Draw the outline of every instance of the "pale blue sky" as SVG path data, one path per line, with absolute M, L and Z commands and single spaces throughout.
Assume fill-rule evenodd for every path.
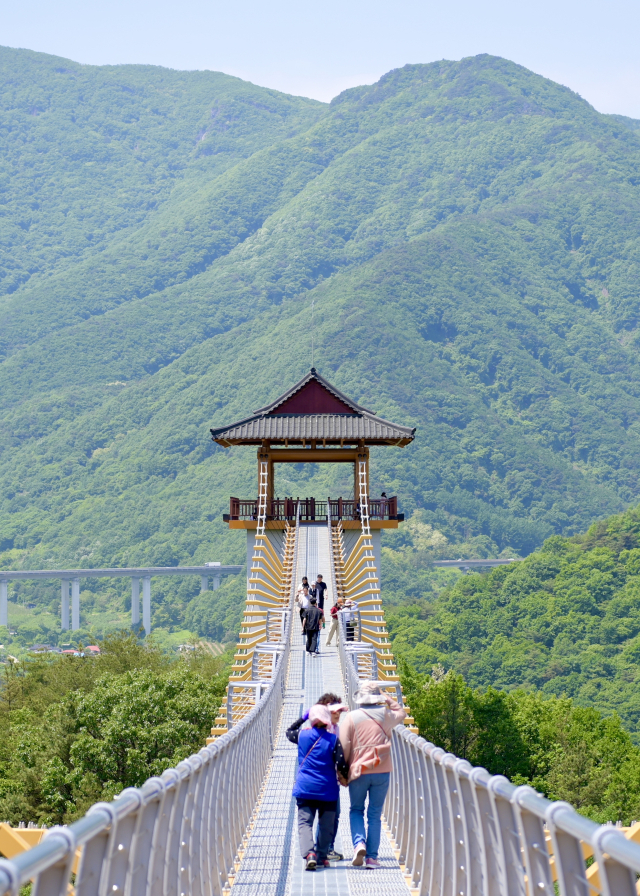
M 375 0 L 325 0 L 307 4 L 301 0 L 226 0 L 182 0 L 178 3 L 161 0 L 4 0 L 0 23 L 0 44 L 47 52 L 91 64 L 148 63 L 176 68 L 220 70 L 277 90 L 328 100 L 347 87 L 376 81 L 384 72 L 407 63 L 428 62 L 442 58 L 456 59 L 485 52 L 506 57 L 574 89 L 602 112 L 614 112 L 640 118 L 640 2 L 636 0 L 538 0 L 534 2 L 484 0 L 396 0 L 392 3 Z

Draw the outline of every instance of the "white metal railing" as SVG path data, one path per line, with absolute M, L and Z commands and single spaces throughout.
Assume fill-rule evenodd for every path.
M 481 896 L 553 896 L 558 892 L 564 896 L 636 896 L 636 875 L 640 873 L 640 845 L 630 842 L 613 825 L 600 826 L 579 814 L 567 802 L 551 802 L 527 786 L 514 786 L 505 777 L 491 774 L 437 747 L 403 727 L 394 728 L 392 743 L 394 769 L 384 814 L 413 888 L 420 894 L 477 894 Z M 598 866 L 586 869 L 585 855 L 593 854 Z
M 292 612 L 286 614 L 284 647 L 272 678 L 258 704 L 227 733 L 159 777 L 152 777 L 139 788 L 127 788 L 111 803 L 96 803 L 81 819 L 67 827 L 52 828 L 38 845 L 10 860 L 0 860 L 0 896 L 17 896 L 20 887 L 33 880 L 32 896 L 67 896 L 77 849 L 82 849 L 73 886 L 74 896 L 101 896 L 123 894 L 130 896 L 221 896 L 238 859 L 238 853 L 251 821 L 274 746 L 282 706 L 288 661 Z
M 361 642 L 362 624 L 360 610 L 356 607 L 340 611 L 338 615 L 338 637 L 337 642 L 341 665 L 344 687 L 344 697 L 350 708 L 354 708 L 354 696 L 361 678 L 376 679 L 378 672 L 377 653 L 374 646 L 367 642 Z M 327 521 L 330 550 L 330 569 L 332 584 L 332 594 L 337 594 L 335 557 L 330 502 L 328 502 Z M 402 692 L 399 682 L 391 681 L 378 681 L 381 689 L 394 695 L 402 705 Z
M 503 776 L 493 775 L 429 743 L 402 725 L 392 731 L 393 772 L 384 814 L 412 889 L 422 896 L 550 896 L 636 896 L 636 875 L 640 873 L 640 848 L 612 826 L 600 826 L 579 814 L 567 802 L 551 802 L 528 786 L 515 787 Z M 353 643 L 346 640 L 346 625 L 340 624 L 338 642 L 347 704 L 352 708 L 360 677 L 353 655 Z M 403 701 L 399 683 L 378 681 L 382 690 L 396 691 L 398 701 Z M 598 865 L 586 868 L 585 855 L 593 855 Z M 335 589 L 335 560 L 331 552 L 331 573 Z

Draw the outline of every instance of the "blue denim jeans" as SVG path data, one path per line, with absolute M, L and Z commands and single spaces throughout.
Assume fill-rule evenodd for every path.
M 349 784 L 351 806 L 350 811 L 350 823 L 352 839 L 354 847 L 359 843 L 366 843 L 366 857 L 377 860 L 381 834 L 381 814 L 389 786 L 390 772 L 363 774 Z M 368 794 L 367 821 L 367 830 L 365 834 L 365 803 Z

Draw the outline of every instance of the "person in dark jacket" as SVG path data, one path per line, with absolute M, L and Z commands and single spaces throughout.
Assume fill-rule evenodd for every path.
M 318 607 L 324 611 L 325 593 L 327 589 L 327 585 L 323 580 L 323 576 L 318 573 L 316 581 L 310 590 L 312 595 L 316 597 Z
M 327 585 L 323 580 L 323 576 L 318 573 L 317 579 L 310 591 L 310 595 L 315 596 L 318 608 L 323 612 L 322 626 L 324 626 L 324 609 L 325 593 L 327 589 Z M 316 640 L 315 653 L 319 654 L 320 639 L 319 634 Z
M 341 713 L 348 712 L 348 706 L 342 702 L 339 696 L 331 692 L 325 692 L 316 703 L 327 707 L 331 716 L 331 723 L 326 730 L 339 736 L 339 722 Z M 335 842 L 338 832 L 340 816 L 340 797 L 336 802 L 334 827 L 332 839 L 329 846 L 327 857 L 329 861 L 340 861 L 344 859 L 344 855 L 335 849 Z M 293 733 L 302 726 L 310 727 L 309 718 L 309 711 L 307 711 L 295 722 L 291 725 L 287 732 L 287 735 L 291 741 Z M 317 843 L 315 851 L 317 855 Z
M 288 729 L 287 736 L 290 741 L 297 744 L 299 765 L 293 790 L 298 809 L 298 829 L 301 854 L 306 863 L 306 870 L 313 871 L 318 867 L 329 867 L 328 852 L 333 837 L 336 807 L 339 796 L 339 786 L 336 771 L 346 779 L 348 769 L 339 739 L 336 734 L 330 732 L 331 714 L 327 706 L 315 705 L 309 710 L 309 728 L 299 726 L 300 720 Z M 318 820 L 317 845 L 314 843 L 313 827 L 317 814 Z
M 324 615 L 323 611 L 316 606 L 316 598 L 312 596 L 310 599 L 310 604 L 303 614 L 303 631 L 306 635 L 306 650 L 312 657 L 315 653 L 318 640 L 320 627 L 323 621 Z

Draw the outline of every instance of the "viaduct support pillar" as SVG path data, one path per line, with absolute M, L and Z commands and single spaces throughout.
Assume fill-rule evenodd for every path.
M 147 635 L 151 632 L 151 576 L 143 576 L 143 626 Z
M 221 577 L 219 571 L 215 568 L 221 566 L 220 562 L 213 562 L 206 564 L 212 568 L 213 575 L 212 580 L 212 589 L 213 591 L 217 590 L 220 586 L 221 582 Z
M 205 593 L 209 590 L 208 585 L 208 576 L 204 575 L 202 576 L 201 577 L 201 593 Z
M 77 631 L 80 627 L 80 603 L 79 599 L 80 589 L 80 579 L 75 577 L 72 581 L 72 630 Z
M 140 579 L 137 577 L 131 577 L 131 621 L 132 627 L 138 626 L 140 622 L 140 602 L 139 595 Z
M 8 581 L 0 581 L 0 626 L 8 627 Z
M 61 585 L 61 629 L 64 631 L 70 629 L 69 610 L 69 581 L 64 579 L 63 579 Z

